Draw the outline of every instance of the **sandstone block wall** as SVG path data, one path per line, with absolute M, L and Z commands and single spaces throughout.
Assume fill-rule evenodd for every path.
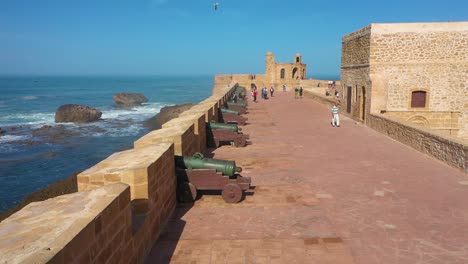
M 378 95 L 380 91 L 376 89 L 371 91 L 371 80 L 369 74 L 369 67 L 366 66 L 358 67 L 352 67 L 346 68 L 341 70 L 342 78 L 341 84 L 343 92 L 341 93 L 342 97 L 341 103 L 342 109 L 342 113 L 350 116 L 356 120 L 360 120 L 365 122 L 365 117 L 370 111 L 371 102 L 377 101 L 379 97 Z M 351 102 L 350 113 L 346 112 L 349 99 Z M 351 87 L 351 93 L 348 93 L 348 87 Z M 375 98 L 372 96 L 376 94 Z
M 117 263 L 128 255 L 134 256 L 134 251 L 125 247 L 126 242 L 132 240 L 132 224 L 130 202 L 130 188 L 126 185 L 121 183 L 110 185 L 90 191 L 75 193 L 61 196 L 37 203 L 32 203 L 0 223 L 0 255 L 3 263 Z
M 304 97 L 310 98 L 330 108 L 335 101 L 334 97 L 328 97 L 326 96 L 322 93 L 318 93 L 312 88 L 306 88 L 303 93 Z M 343 111 L 342 108 L 341 111 Z
M 155 194 L 150 187 L 156 181 L 158 177 L 171 177 L 171 171 L 167 169 L 166 164 L 173 164 L 173 161 L 166 158 L 173 156 L 174 150 L 172 143 L 162 143 L 145 146 L 139 149 L 132 149 L 115 153 L 92 167 L 77 175 L 78 190 L 83 191 L 98 188 L 98 187 L 118 182 L 127 183 L 130 187 L 131 199 L 143 201 L 137 206 L 141 207 L 138 211 L 146 212 L 151 205 L 148 203 Z
M 379 115 L 370 114 L 369 116 L 367 124 L 372 128 L 397 140 L 417 150 L 434 157 L 452 166 L 462 170 L 468 173 L 468 146 L 461 141 L 459 141 L 446 137 L 431 130 L 422 128 L 408 124 L 401 123 L 400 121 Z
M 342 42 L 342 51 L 341 55 L 342 67 L 349 68 L 357 67 L 368 66 L 369 62 L 370 46 L 370 42 L 371 24 L 355 32 L 349 34 L 343 37 Z
M 206 102 L 204 103 L 195 105 L 195 106 L 189 109 L 189 111 L 186 111 L 180 114 L 179 117 L 183 117 L 187 115 L 190 115 L 191 113 L 200 112 L 205 114 L 205 122 L 218 121 L 217 116 L 214 115 L 214 111 L 213 108 L 215 108 L 217 103 L 213 102 Z M 190 110 L 190 114 L 188 113 Z
M 386 111 L 383 115 L 391 118 L 400 120 L 404 121 L 423 127 L 427 129 L 431 129 L 446 135 L 450 135 L 457 136 L 459 128 L 458 125 L 461 117 L 459 112 L 437 111 L 433 111 L 429 112 L 425 111 Z
M 434 129 L 449 131 L 448 133 L 459 137 L 466 138 L 468 125 L 467 115 L 468 109 L 466 101 L 468 93 L 468 52 L 468 22 L 450 22 L 446 23 L 427 23 L 373 24 L 343 37 L 342 56 L 342 77 L 343 89 L 347 94 L 347 86 L 356 87 L 355 93 L 359 99 L 352 103 L 351 117 L 362 120 L 363 115 L 370 113 L 377 114 L 381 111 L 400 111 L 417 112 L 408 120 L 414 120 L 414 124 L 419 124 L 421 119 L 427 120 L 426 127 Z M 427 91 L 426 108 L 411 108 L 411 93 L 418 90 Z M 441 123 L 450 123 L 454 126 L 450 129 L 440 128 L 441 122 L 438 117 L 433 119 L 437 112 L 453 112 L 458 113 L 459 118 L 452 118 Z M 362 87 L 366 88 L 366 98 L 359 98 L 363 96 Z M 345 105 L 348 100 L 344 99 Z
M 185 111 L 183 117 L 182 115 L 177 118 L 170 121 L 162 125 L 162 128 L 177 127 L 193 124 L 194 126 L 194 130 L 195 140 L 198 144 L 198 147 L 194 150 L 197 152 L 201 152 L 203 153 L 206 149 L 206 128 L 205 113 L 203 112 L 189 111 Z
M 193 155 L 198 147 L 198 143 L 195 136 L 194 131 L 194 124 L 187 124 L 182 126 L 176 127 L 172 127 L 164 128 L 150 132 L 134 142 L 134 148 L 137 149 L 156 144 L 166 142 L 174 144 L 174 151 L 175 155 L 188 156 Z

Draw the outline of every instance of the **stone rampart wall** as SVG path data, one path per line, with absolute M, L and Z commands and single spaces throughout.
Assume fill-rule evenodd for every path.
M 0 254 L 2 263 L 117 263 L 121 260 L 129 260 L 129 256 L 133 257 L 135 251 L 127 245 L 132 239 L 132 218 L 130 203 L 130 188 L 126 185 L 121 183 L 106 186 L 95 190 L 70 194 L 57 197 L 41 202 L 31 203 L 18 212 L 1 222 L 0 227 Z
M 302 86 L 304 88 L 318 88 L 316 87 L 328 89 L 329 81 L 335 81 L 335 88 L 340 88 L 341 84 L 341 80 L 324 80 L 309 78 L 311 79 L 301 80 L 300 82 L 300 86 Z
M 461 114 L 458 112 L 440 111 L 442 112 L 428 111 L 386 111 L 383 115 L 393 119 L 398 119 L 402 121 L 411 123 L 418 126 L 434 130 L 449 135 L 457 136 L 458 132 L 458 125 Z
M 400 122 L 397 120 L 379 115 L 369 114 L 366 124 L 370 127 L 394 139 L 419 151 L 434 157 L 452 166 L 462 170 L 468 173 L 467 161 L 468 147 L 465 143 L 443 135 L 432 130 L 426 129 Z
M 236 86 L 231 80 L 217 77 L 213 91 L 213 95 L 164 125 L 162 129 L 151 132 L 135 141 L 133 149 L 115 153 L 77 176 L 79 192 L 56 197 L 42 202 L 32 203 L 0 223 L 0 254 L 2 263 L 73 263 L 142 263 L 176 206 L 176 183 L 174 155 L 191 155 L 206 148 L 206 133 L 205 122 L 218 119 L 218 108 L 230 97 Z
M 334 97 L 330 96 L 325 96 L 324 94 L 316 93 L 315 89 L 307 88 L 305 89 L 304 90 L 304 97 L 310 98 L 328 107 L 331 107 L 334 102 L 336 102 L 336 100 Z

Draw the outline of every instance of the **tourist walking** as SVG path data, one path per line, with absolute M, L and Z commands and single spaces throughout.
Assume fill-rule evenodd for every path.
M 302 85 L 299 90 L 299 95 L 302 100 L 303 94 L 303 90 Z
M 270 89 L 271 98 L 272 96 L 273 98 L 274 90 L 273 85 Z
M 253 93 L 253 98 L 254 102 L 257 102 L 257 90 L 254 90 Z
M 297 99 L 298 98 L 299 90 L 297 87 L 294 89 L 295 99 Z
M 340 127 L 339 112 L 338 103 L 336 102 L 334 102 L 332 107 L 331 109 L 332 117 L 332 121 L 331 123 L 333 127 Z
M 283 92 L 287 91 L 286 90 L 286 84 L 283 84 Z

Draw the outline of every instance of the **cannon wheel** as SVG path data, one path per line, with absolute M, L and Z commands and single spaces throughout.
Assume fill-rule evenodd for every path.
M 246 144 L 245 139 L 244 137 L 237 137 L 234 141 L 234 146 L 239 147 L 245 147 Z
M 178 200 L 183 203 L 192 202 L 196 199 L 197 195 L 197 190 L 195 186 L 192 183 L 188 182 L 183 182 L 178 188 Z
M 224 185 L 222 192 L 222 196 L 225 202 L 230 203 L 236 203 L 240 201 L 242 197 L 242 191 L 239 185 L 237 184 L 231 183 Z

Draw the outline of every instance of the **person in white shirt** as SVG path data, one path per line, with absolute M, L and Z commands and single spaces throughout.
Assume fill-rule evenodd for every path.
M 331 109 L 332 117 L 332 121 L 331 123 L 333 127 L 340 127 L 339 112 L 338 103 L 336 102 L 334 102 L 332 107 Z

